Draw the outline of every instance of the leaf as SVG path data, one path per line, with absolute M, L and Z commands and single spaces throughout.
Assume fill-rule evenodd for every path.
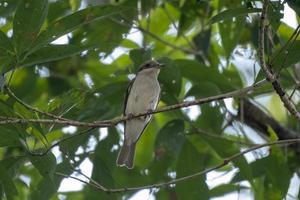
M 188 79 L 194 84 L 200 84 L 204 82 L 208 83 L 209 82 L 210 82 L 214 84 L 218 87 L 220 91 L 225 92 L 231 91 L 233 88 L 231 84 L 226 77 L 221 74 L 217 69 L 212 67 L 208 67 L 203 64 L 196 61 L 184 59 L 179 59 L 174 61 L 179 68 L 182 76 Z
M 225 10 L 212 17 L 209 21 L 210 24 L 217 23 L 226 20 L 231 19 L 235 17 L 246 15 L 252 13 L 262 12 L 261 11 L 261 9 L 255 8 L 233 8 L 235 9 L 231 9 Z
M 93 21 L 108 18 L 113 16 L 117 14 L 123 13 L 124 11 L 128 11 L 129 9 L 128 7 L 105 5 L 101 6 L 89 7 L 76 12 L 72 14 L 62 18 L 52 23 L 48 26 L 46 30 L 42 31 L 37 38 L 32 47 L 30 53 L 35 51 L 55 40 L 60 37 L 86 24 L 92 23 Z
M 99 53 L 108 55 L 113 52 L 114 49 L 120 46 L 120 44 L 124 38 L 124 36 L 128 35 L 130 28 L 119 23 L 117 22 L 123 20 L 121 16 L 114 16 L 113 18 L 114 20 L 107 18 L 93 22 L 92 24 L 85 25 L 84 29 L 80 29 L 80 31 L 75 32 L 79 34 L 74 37 L 78 37 L 83 45 L 91 46 L 95 46 L 95 53 L 99 54 Z M 88 33 L 90 34 L 85 34 Z
M 253 178 L 257 179 L 259 177 L 263 178 L 265 186 L 269 186 L 264 190 L 271 189 L 277 192 L 276 196 L 277 195 L 279 195 L 281 200 L 284 196 L 285 196 L 288 190 L 290 181 L 293 175 L 290 170 L 287 162 L 282 152 L 276 151 L 276 153 L 272 153 L 267 157 L 260 159 L 257 160 L 251 163 L 250 162 L 249 168 L 250 166 L 252 173 L 253 171 Z M 232 180 L 231 182 L 233 183 L 238 182 L 245 180 L 245 176 L 239 172 L 238 172 Z M 278 176 L 278 172 L 280 172 L 280 176 Z
M 116 167 L 116 163 L 117 151 L 111 151 L 112 146 L 118 143 L 119 139 L 119 135 L 115 128 L 110 128 L 108 131 L 108 137 L 98 143 L 96 148 L 95 150 L 95 154 L 92 161 L 93 163 L 93 169 L 91 179 L 101 184 L 111 188 L 115 187 L 115 183 L 114 179 L 112 175 Z M 87 187 L 85 191 L 85 199 L 93 200 L 104 199 L 117 199 L 115 198 L 109 194 L 100 191 L 94 188 L 88 187 Z
M 49 45 L 40 49 L 26 58 L 21 64 L 21 67 L 31 66 L 34 65 L 49 62 L 58 60 L 75 55 L 80 53 L 91 48 L 91 46 L 81 46 L 73 45 L 67 44 L 69 45 Z
M 11 15 L 14 10 L 15 10 L 17 6 L 20 1 L 21 0 L 1 0 L 2 6 L 0 6 L 0 16 L 2 17 L 6 17 Z
M 240 185 L 230 184 L 223 184 L 218 186 L 217 186 L 212 189 L 209 191 L 210 197 L 222 197 L 227 194 L 232 192 L 241 191 L 241 189 L 247 189 L 247 187 L 244 187 Z
M 23 159 L 23 157 L 13 158 L 15 157 L 9 157 L 11 158 L 6 158 L 1 160 L 0 165 L 0 181 L 4 190 L 7 200 L 12 200 L 16 199 L 17 196 L 18 198 L 18 192 L 16 187 L 13 181 L 13 177 L 15 176 L 17 168 Z
M 197 98 L 202 98 L 211 96 L 216 95 L 221 93 L 221 92 L 218 87 L 218 86 L 211 82 L 203 82 L 200 84 L 193 84 L 192 88 L 186 93 L 185 97 L 193 96 Z
M 56 168 L 56 159 L 53 153 L 50 152 L 42 156 L 36 156 L 30 155 L 29 157 L 31 162 L 34 166 L 39 172 L 41 175 L 47 178 L 52 176 Z
M 47 14 L 48 8 L 48 0 L 22 0 L 18 6 L 14 17 L 13 26 L 13 37 L 16 48 L 19 55 L 29 48 L 36 38 L 44 21 Z
M 193 41 L 197 50 L 203 53 L 205 57 L 208 57 L 209 53 L 209 51 L 211 44 L 211 38 L 212 32 L 211 28 L 207 29 L 206 31 L 206 29 L 200 32 L 196 35 L 193 37 Z M 196 55 L 197 60 L 198 60 L 203 63 L 205 63 L 205 61 L 202 55 Z
M 134 65 L 134 69 L 133 71 L 134 73 L 138 71 L 138 70 L 141 65 L 142 64 L 148 60 L 151 60 L 152 56 L 152 51 L 149 49 L 139 48 L 141 49 L 134 49 L 130 51 L 129 56 L 132 61 L 133 61 Z
M 56 194 L 61 182 L 64 178 L 63 176 L 55 176 L 51 177 L 47 176 L 43 178 L 42 178 L 34 188 L 31 188 L 29 195 L 31 200 L 44 200 L 52 199 L 51 197 L 55 194 Z M 75 166 L 71 166 L 69 162 L 69 160 L 65 160 L 56 166 L 56 172 L 62 173 L 68 175 L 72 174 L 73 172 L 72 167 L 77 167 L 76 163 Z
M 288 5 L 295 11 L 298 16 L 300 16 L 300 1 L 298 0 L 287 0 Z
M 12 147 L 21 146 L 20 142 L 19 141 L 19 137 L 16 131 L 12 127 L 11 129 L 4 126 L 1 126 L 0 129 L 0 147 Z
M 220 111 L 221 109 L 219 108 L 225 107 L 221 101 L 219 106 L 213 106 L 208 104 L 204 104 L 200 106 L 201 110 L 201 114 L 196 120 L 197 125 L 203 129 L 206 130 L 216 132 L 220 132 L 222 127 L 222 125 L 224 122 L 225 115 Z
M 166 174 L 166 169 L 170 167 L 177 159 L 178 155 L 181 151 L 181 147 L 185 139 L 183 135 L 184 128 L 184 124 L 182 120 L 177 119 L 175 120 L 169 121 L 168 123 L 164 125 L 164 126 L 159 132 L 156 138 L 155 145 L 155 157 L 153 162 L 150 168 L 153 173 L 155 179 L 161 177 L 165 172 Z
M 38 188 L 30 192 L 31 198 L 29 199 L 35 200 L 46 199 L 50 199 L 51 196 L 57 192 L 58 188 L 59 185 L 55 185 L 53 178 L 48 177 L 44 177 L 46 178 L 41 179 L 38 184 L 37 187 Z
M 237 17 L 235 21 L 231 20 L 227 20 L 222 23 L 220 23 L 218 24 L 222 41 L 222 45 L 226 55 L 226 57 L 228 60 L 233 50 L 235 49 L 238 42 L 241 36 L 242 31 L 246 23 L 246 18 L 244 17 Z
M 206 162 L 203 155 L 201 155 L 191 143 L 186 140 L 182 147 L 181 151 L 178 157 L 176 168 L 176 177 L 180 178 L 181 177 L 190 175 L 196 173 L 205 169 L 205 164 Z M 209 195 L 208 186 L 205 181 L 206 181 L 206 177 L 204 173 L 204 175 L 195 177 L 186 181 L 187 182 L 183 182 L 176 184 L 175 191 L 179 198 L 177 199 L 183 199 L 192 200 L 201 193 L 201 199 L 209 199 Z
M 0 30 L 0 56 L 4 54 L 11 53 L 14 51 L 13 48 L 13 47 L 10 40 L 5 33 Z
M 201 13 L 201 8 L 205 8 L 208 10 L 210 10 L 209 5 L 204 1 L 193 1 L 187 0 L 189 1 L 184 1 L 182 6 L 180 6 L 180 11 L 179 15 L 178 26 L 177 37 L 184 35 L 189 29 L 193 27 L 192 25 L 197 24 L 196 19 L 201 17 L 199 16 L 199 10 Z M 207 13 L 210 11 L 206 12 Z
M 153 9 L 151 12 L 151 18 L 149 21 L 149 31 L 151 32 L 159 35 L 165 33 L 169 28 L 170 20 L 163 9 L 159 7 L 156 7 L 156 9 Z M 146 23 L 147 19 L 145 19 L 144 27 L 147 27 Z
M 161 94 L 161 99 L 167 104 L 171 104 L 178 103 L 178 100 L 177 100 L 181 90 L 182 80 L 181 73 L 179 67 L 170 59 L 165 57 L 160 59 L 159 58 L 159 62 L 165 65 L 160 71 L 159 80 L 162 89 Z
M 12 65 L 13 59 L 14 50 L 10 40 L 6 35 L 5 33 L 0 30 L 0 75 L 1 75 Z M 0 84 L 1 88 L 2 88 L 2 83 Z
M 222 138 L 212 138 L 203 134 L 199 134 L 199 138 L 200 136 L 220 157 L 224 159 L 233 155 L 240 152 L 239 148 L 235 145 L 231 144 L 233 143 Z M 252 171 L 245 157 L 241 156 L 236 159 L 232 161 L 235 166 L 239 168 L 240 171 L 247 180 L 251 183 L 253 182 L 253 178 Z
M 278 72 L 279 70 L 290 67 L 294 64 L 298 62 L 299 62 L 300 48 L 300 42 L 298 39 L 297 41 L 293 41 L 290 45 L 286 46 L 288 47 L 283 49 L 280 48 L 276 50 L 273 55 L 274 55 L 271 61 L 273 61 L 272 68 Z

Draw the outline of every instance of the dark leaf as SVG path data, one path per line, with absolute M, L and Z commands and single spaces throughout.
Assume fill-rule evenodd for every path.
M 31 155 L 30 158 L 31 163 L 32 163 L 42 176 L 47 177 L 47 178 L 53 176 L 53 174 L 56 168 L 56 159 L 54 155 L 55 154 L 49 153 L 46 154 L 42 156 L 35 156 Z
M 176 177 L 180 178 L 181 177 L 190 175 L 201 171 L 205 169 L 205 157 L 199 153 L 191 143 L 186 140 L 184 144 L 178 157 L 176 168 Z M 188 199 L 192 200 L 197 198 L 194 198 L 200 194 L 201 194 L 201 199 L 209 199 L 209 192 L 208 187 L 206 183 L 206 179 L 205 174 L 201 176 L 197 176 L 184 182 L 176 184 L 176 190 L 175 188 L 176 193 L 180 199 Z
M 58 60 L 75 55 L 80 53 L 91 48 L 91 46 L 85 46 L 65 45 L 49 45 L 40 49 L 26 58 L 21 64 L 21 67 L 30 66 L 32 66 L 38 64 L 45 63 Z
M 61 36 L 73 31 L 78 28 L 86 24 L 92 23 L 93 21 L 102 19 L 112 17 L 117 14 L 119 14 L 129 10 L 129 8 L 125 7 L 105 5 L 106 6 L 99 6 L 89 7 L 62 18 L 54 22 L 48 26 L 46 30 L 42 31 L 36 40 L 31 49 L 30 53 L 35 51 L 55 40 Z
M 179 153 L 180 153 L 182 144 L 183 143 L 185 139 L 183 135 L 184 128 L 184 124 L 183 121 L 179 120 L 173 120 L 169 122 L 161 129 L 156 138 L 155 145 L 155 157 L 151 167 L 150 168 L 152 172 L 155 179 L 159 178 L 161 175 L 165 174 L 167 169 L 176 161 Z
M 144 50 L 146 49 L 140 48 L 142 49 L 135 49 L 131 50 L 129 54 L 130 58 L 134 64 L 133 74 L 134 73 L 136 73 L 141 65 L 142 64 L 146 61 L 151 60 L 152 58 L 152 53 L 150 49 Z
M 47 14 L 48 8 L 48 0 L 22 0 L 17 9 L 14 17 L 13 28 L 13 37 L 16 48 L 19 55 L 21 54 L 30 47 L 37 37 L 41 27 Z
M 235 9 L 231 9 L 225 10 L 212 17 L 209 22 L 212 24 L 215 23 L 230 19 L 244 15 L 246 15 L 250 13 L 254 13 L 261 12 L 261 9 L 255 8 L 233 8 Z
M 181 75 L 189 80 L 194 84 L 200 84 L 204 82 L 210 82 L 214 84 L 223 92 L 227 92 L 233 89 L 233 88 L 227 78 L 218 72 L 218 70 L 212 67 L 208 67 L 201 63 L 194 61 L 190 60 L 178 59 L 179 60 L 175 60 L 176 65 L 180 68 L 181 74 Z

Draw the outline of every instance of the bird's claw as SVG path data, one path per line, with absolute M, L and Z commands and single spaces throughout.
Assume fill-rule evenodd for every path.
M 127 116 L 128 120 L 129 120 L 133 119 L 134 115 L 132 113 L 128 113 Z

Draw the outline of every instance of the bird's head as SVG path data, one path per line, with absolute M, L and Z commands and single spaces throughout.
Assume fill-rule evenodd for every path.
M 163 64 L 162 64 L 155 60 L 151 60 L 144 62 L 140 67 L 139 72 L 141 71 L 153 69 L 159 69 L 165 65 Z

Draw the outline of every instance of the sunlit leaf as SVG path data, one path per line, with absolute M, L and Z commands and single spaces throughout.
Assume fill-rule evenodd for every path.
M 48 0 L 22 0 L 20 4 L 19 4 L 14 17 L 13 30 L 13 35 L 14 43 L 17 49 L 19 55 L 29 48 L 31 44 L 35 41 L 42 25 L 47 14 L 48 8 Z
M 211 24 L 219 22 L 237 17 L 244 15 L 248 15 L 246 14 L 261 12 L 261 9 L 255 8 L 233 8 L 235 9 L 231 9 L 225 10 L 219 13 L 211 18 L 210 21 Z

